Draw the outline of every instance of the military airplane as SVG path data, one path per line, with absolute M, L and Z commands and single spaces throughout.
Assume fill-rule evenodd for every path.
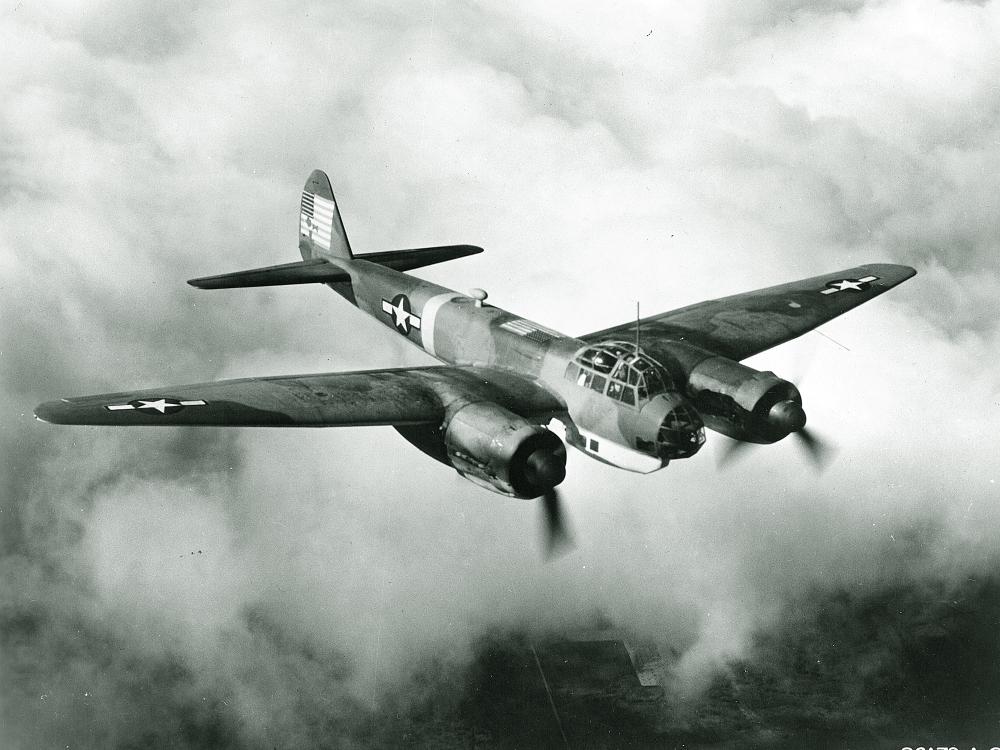
M 47 423 L 95 425 L 186 425 L 298 427 L 391 425 L 410 443 L 481 487 L 516 498 L 542 498 L 549 550 L 568 540 L 555 489 L 566 475 L 566 443 L 598 461 L 634 472 L 649 473 L 696 454 L 705 442 L 705 427 L 744 443 L 771 444 L 795 433 L 814 454 L 820 442 L 807 430 L 801 395 L 791 382 L 741 364 L 741 360 L 801 335 L 912 277 L 916 270 L 897 264 L 871 264 L 693 305 L 580 336 L 569 336 L 486 303 L 486 293 L 476 288 L 466 295 L 413 277 L 406 271 L 482 252 L 480 246 L 458 245 L 353 255 L 327 174 L 312 172 L 302 191 L 299 219 L 299 262 L 189 280 L 194 287 L 208 289 L 323 283 L 400 336 L 446 365 L 241 379 L 63 399 L 38 405 L 35 415 Z M 553 419 L 565 426 L 565 441 L 548 428 Z

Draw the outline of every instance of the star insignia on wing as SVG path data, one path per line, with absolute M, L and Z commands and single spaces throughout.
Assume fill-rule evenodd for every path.
M 844 291 L 862 291 L 868 288 L 870 282 L 877 280 L 877 276 L 868 276 L 858 279 L 844 279 L 835 281 L 827 282 L 825 289 L 821 290 L 821 294 L 828 295 Z
M 160 397 L 147 399 L 138 399 L 122 404 L 107 405 L 106 409 L 110 411 L 123 411 L 142 410 L 163 415 L 175 412 L 189 406 L 197 406 L 206 405 L 205 401 L 200 399 L 190 400 L 179 400 L 167 397 Z

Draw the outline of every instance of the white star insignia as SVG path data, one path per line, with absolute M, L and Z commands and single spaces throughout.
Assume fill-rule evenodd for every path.
M 104 407 L 110 411 L 123 411 L 143 409 L 149 409 L 165 415 L 169 410 L 178 410 L 187 406 L 195 406 L 206 405 L 206 401 L 199 399 L 182 401 L 161 397 L 156 399 L 139 399 L 128 403 L 108 405 Z
M 392 313 L 396 325 L 401 325 L 408 321 L 410 313 L 404 309 L 401 303 L 399 306 L 392 306 Z
M 403 297 L 396 306 L 384 298 L 382 301 L 382 308 L 384 312 L 392 316 L 394 325 L 403 332 L 407 332 L 408 328 L 421 329 L 421 318 L 413 313 L 406 309 L 407 303 Z
M 839 291 L 850 289 L 860 291 L 862 285 L 858 282 L 849 280 L 845 280 L 835 284 Z
M 167 408 L 175 408 L 181 404 L 174 402 L 169 402 L 163 398 L 151 401 L 145 400 L 140 400 L 140 405 L 135 408 L 141 409 L 146 408 L 157 410 L 162 414 L 166 413 Z
M 863 286 L 879 278 L 875 276 L 867 276 L 857 280 L 849 279 L 845 279 L 838 281 L 828 283 L 826 289 L 821 290 L 821 294 L 828 295 L 843 291 L 863 291 Z

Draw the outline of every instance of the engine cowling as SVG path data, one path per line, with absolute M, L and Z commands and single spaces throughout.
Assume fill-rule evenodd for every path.
M 504 494 L 526 498 L 537 497 L 551 490 L 565 479 L 566 451 L 561 440 L 553 433 L 495 404 L 489 403 L 472 403 L 458 410 L 447 423 L 444 435 L 449 461 L 461 474 L 472 481 Z
M 761 443 L 772 443 L 804 427 L 806 420 L 799 391 L 793 384 L 776 376 L 773 372 L 756 370 L 724 357 L 711 356 L 702 360 L 689 371 L 687 384 L 688 392 L 708 427 L 739 440 Z
M 550 431 L 523 418 L 496 404 L 485 402 L 466 404 L 452 414 L 441 428 L 397 427 L 398 431 L 410 442 L 429 455 L 454 467 L 462 476 L 478 485 L 499 493 L 520 498 L 535 498 L 547 493 L 564 480 L 566 471 L 566 449 L 560 438 Z

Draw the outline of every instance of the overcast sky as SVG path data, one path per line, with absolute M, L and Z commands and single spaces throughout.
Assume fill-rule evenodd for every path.
M 499 629 L 543 637 L 605 619 L 679 657 L 663 679 L 674 695 L 691 699 L 733 658 L 754 658 L 754 639 L 786 622 L 792 607 L 818 592 L 933 583 L 946 591 L 972 575 L 994 576 L 1000 535 L 997 480 L 1000 196 L 1000 5 L 929 0 L 677 3 L 433 3 L 402 10 L 393 3 L 204 3 L 174 2 L 8 3 L 0 19 L 0 350 L 4 461 L 0 573 L 2 747 L 20 748 L 174 743 L 178 746 L 315 746 L 317 737 L 349 737 L 389 700 L 409 700 L 414 673 L 431 661 L 460 673 L 480 635 Z M 724 438 L 712 435 L 702 455 L 650 476 L 630 476 L 571 454 L 564 492 L 578 548 L 553 564 L 542 564 L 536 505 L 482 492 L 418 453 L 391 430 L 123 430 L 46 426 L 31 419 L 33 405 L 55 397 L 230 377 L 427 364 L 431 361 L 321 287 L 199 292 L 183 283 L 191 277 L 295 260 L 298 192 L 313 167 L 329 172 L 355 252 L 460 242 L 483 245 L 486 254 L 427 270 L 424 277 L 460 290 L 482 285 L 493 303 L 572 335 L 629 320 L 639 299 L 645 313 L 868 262 L 903 262 L 919 269 L 911 282 L 811 335 L 748 362 L 799 382 L 812 427 L 839 447 L 834 464 L 817 476 L 792 441 L 754 451 L 721 473 L 714 462 Z M 221 738 L 187 730 L 223 726 Z

